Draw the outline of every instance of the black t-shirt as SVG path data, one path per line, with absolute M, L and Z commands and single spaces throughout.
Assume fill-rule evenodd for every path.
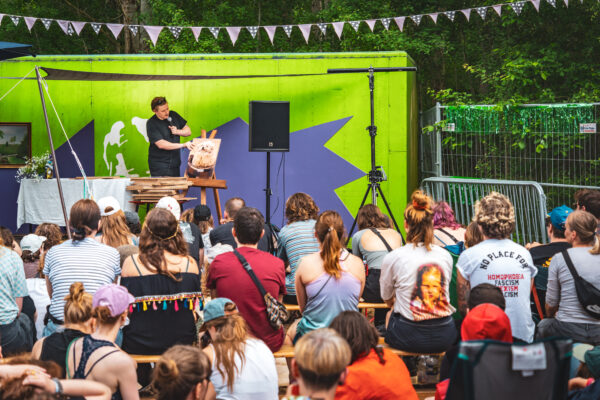
M 533 260 L 534 265 L 539 268 L 540 267 L 549 268 L 551 258 L 556 254 L 572 247 L 568 242 L 555 242 L 547 244 L 541 245 L 530 249 L 530 253 Z
M 209 236 L 211 243 L 213 246 L 219 243 L 224 244 L 228 244 L 235 248 L 238 246 L 232 234 L 233 222 L 229 222 L 218 226 L 211 230 Z M 268 240 L 271 235 L 271 230 L 265 223 L 264 230 L 265 228 L 265 233 L 259 241 L 258 245 L 258 249 L 264 251 L 269 252 L 269 244 Z
M 45 338 L 44 342 L 43 342 L 40 356 L 40 360 L 47 361 L 55 361 L 62 369 L 62 374 L 61 378 L 65 378 L 65 372 L 66 366 L 65 361 L 68 345 L 75 339 L 85 336 L 85 333 L 74 329 L 66 329 L 61 332 L 56 332 Z
M 199 250 L 205 247 L 204 246 L 201 235 L 201 232 L 197 225 L 193 223 L 184 222 L 180 222 L 180 228 L 183 234 L 184 239 L 188 245 L 188 251 L 189 255 L 193 257 L 196 261 L 197 264 L 200 268 L 199 259 Z
M 172 134 L 169 128 L 170 124 L 178 129 L 182 129 L 188 122 L 173 110 L 168 113 L 172 120 L 170 123 L 167 119 L 161 120 L 155 115 L 148 120 L 146 126 L 148 138 L 150 142 L 148 156 L 148 162 L 150 171 L 173 168 L 178 168 L 180 165 L 180 150 L 167 150 L 159 149 L 155 143 L 160 140 L 165 140 L 172 143 L 180 143 L 180 136 Z

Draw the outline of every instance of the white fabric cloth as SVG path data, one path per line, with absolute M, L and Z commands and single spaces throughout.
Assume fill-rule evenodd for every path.
M 37 278 L 26 279 L 27 286 L 29 291 L 29 295 L 33 301 L 36 309 L 37 315 L 35 323 L 37 334 L 37 341 L 43 337 L 44 323 L 44 319 L 47 311 L 47 307 L 51 301 L 48 293 L 45 279 Z
M 482 283 L 488 283 L 499 287 L 503 292 L 506 303 L 505 311 L 511 322 L 512 336 L 527 342 L 532 342 L 535 326 L 531 316 L 530 299 L 531 283 L 532 279 L 537 273 L 537 269 L 534 265 L 529 251 L 522 246 L 508 239 L 488 239 L 464 251 L 460 256 L 456 265 L 458 270 L 465 279 L 469 281 L 472 288 Z
M 573 278 L 567 266 L 562 253 L 557 253 L 552 259 L 549 267 L 547 293 L 546 294 L 546 304 L 553 306 L 560 306 L 555 318 L 561 322 L 595 324 L 600 324 L 600 320 L 594 318 L 586 313 L 578 299 Z M 567 250 L 570 257 L 576 270 L 581 277 L 595 287 L 600 289 L 600 275 L 597 270 L 600 268 L 600 255 L 593 255 L 589 253 L 591 247 L 575 247 Z
M 433 244 L 430 252 L 422 245 L 408 244 L 391 252 L 384 257 L 381 268 L 380 283 L 381 298 L 385 300 L 395 297 L 394 306 L 394 311 L 406 318 L 415 321 L 421 321 L 446 317 L 453 314 L 455 310 L 449 303 L 449 286 L 452 274 L 453 263 L 451 255 L 445 249 Z
M 65 226 L 56 179 L 33 180 L 24 178 L 21 182 L 17 201 L 18 205 L 17 214 L 17 228 L 26 223 L 34 224 L 49 223 L 54 223 L 60 226 Z M 131 182 L 129 178 L 116 178 L 114 179 L 88 179 L 89 185 L 94 199 L 110 196 L 116 198 L 121 205 L 123 210 L 135 211 L 135 205 L 131 203 L 132 195 L 126 188 Z M 67 213 L 75 202 L 84 198 L 84 179 L 65 179 L 61 181 Z M 91 195 L 86 191 L 86 198 Z
M 212 373 L 210 379 L 214 386 L 217 395 L 217 399 L 224 400 L 278 400 L 278 377 L 274 358 L 273 354 L 265 344 L 260 340 L 252 338 L 248 338 L 244 349 L 245 363 L 241 366 L 241 360 L 237 355 L 234 361 L 239 372 L 234 379 L 234 383 L 233 392 L 229 392 L 225 379 L 219 372 L 216 366 L 213 364 Z

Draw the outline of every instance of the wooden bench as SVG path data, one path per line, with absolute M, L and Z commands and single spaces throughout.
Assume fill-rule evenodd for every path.
M 358 309 L 362 310 L 371 309 L 385 309 L 390 308 L 389 306 L 384 303 L 377 303 L 359 302 L 358 305 Z M 298 305 L 288 304 L 284 304 L 287 310 L 290 311 L 299 311 L 300 309 Z

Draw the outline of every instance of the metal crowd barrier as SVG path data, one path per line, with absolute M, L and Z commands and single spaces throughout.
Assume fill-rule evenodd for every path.
M 546 197 L 542 188 L 536 181 L 517 181 L 486 179 L 474 179 L 443 177 L 433 177 L 422 180 L 422 189 L 436 201 L 446 201 L 453 208 L 457 221 L 467 226 L 473 218 L 475 202 L 493 191 L 506 195 L 512 202 L 515 210 L 516 226 L 511 239 L 522 244 L 536 241 L 542 243 L 548 242 L 547 234 L 545 226 L 545 219 L 547 214 Z

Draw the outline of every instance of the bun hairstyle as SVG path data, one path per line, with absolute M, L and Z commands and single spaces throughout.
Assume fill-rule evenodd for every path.
M 80 282 L 75 282 L 70 287 L 69 294 L 64 298 L 65 302 L 64 311 L 65 319 L 65 323 L 77 324 L 78 323 L 84 323 L 88 321 L 92 318 L 92 295 L 84 291 L 84 285 Z
M 315 231 L 317 238 L 321 245 L 321 249 L 320 254 L 323 261 L 323 265 L 325 272 L 337 279 L 341 277 L 341 270 L 339 264 L 340 251 L 343 247 L 342 243 L 345 239 L 345 231 L 343 221 L 340 215 L 336 211 L 328 210 L 320 214 L 317 219 L 315 226 Z
M 405 221 L 409 228 L 406 240 L 410 243 L 417 245 L 422 242 L 424 246 L 430 252 L 434 237 L 433 230 L 433 214 L 432 206 L 433 202 L 430 197 L 420 190 L 415 190 L 411 196 L 411 202 L 406 208 L 404 214 Z
M 152 385 L 157 392 L 157 400 L 185 400 L 199 382 L 201 383 L 210 378 L 211 372 L 211 364 L 209 358 L 200 348 L 193 346 L 175 345 L 162 354 L 155 367 L 153 373 Z
M 492 192 L 475 203 L 475 214 L 474 219 L 481 228 L 483 234 L 489 238 L 496 239 L 505 239 L 510 237 L 514 230 L 515 226 L 515 219 L 514 208 L 510 200 L 505 196 L 497 192 Z
M 319 211 L 318 207 L 311 196 L 303 192 L 299 192 L 292 195 L 287 199 L 285 209 L 285 214 L 288 224 L 299 221 L 304 221 L 317 218 Z
M 589 212 L 580 210 L 576 210 L 569 214 L 566 221 L 566 225 L 568 228 L 576 233 L 580 243 L 593 246 L 589 253 L 596 255 L 600 253 L 600 237 L 597 232 L 598 227 L 598 223 L 594 215 Z
M 84 239 L 94 231 L 98 229 L 98 224 L 100 220 L 100 210 L 97 204 L 92 199 L 83 199 L 76 202 L 71 208 L 69 222 L 72 232 L 72 241 L 80 241 Z

